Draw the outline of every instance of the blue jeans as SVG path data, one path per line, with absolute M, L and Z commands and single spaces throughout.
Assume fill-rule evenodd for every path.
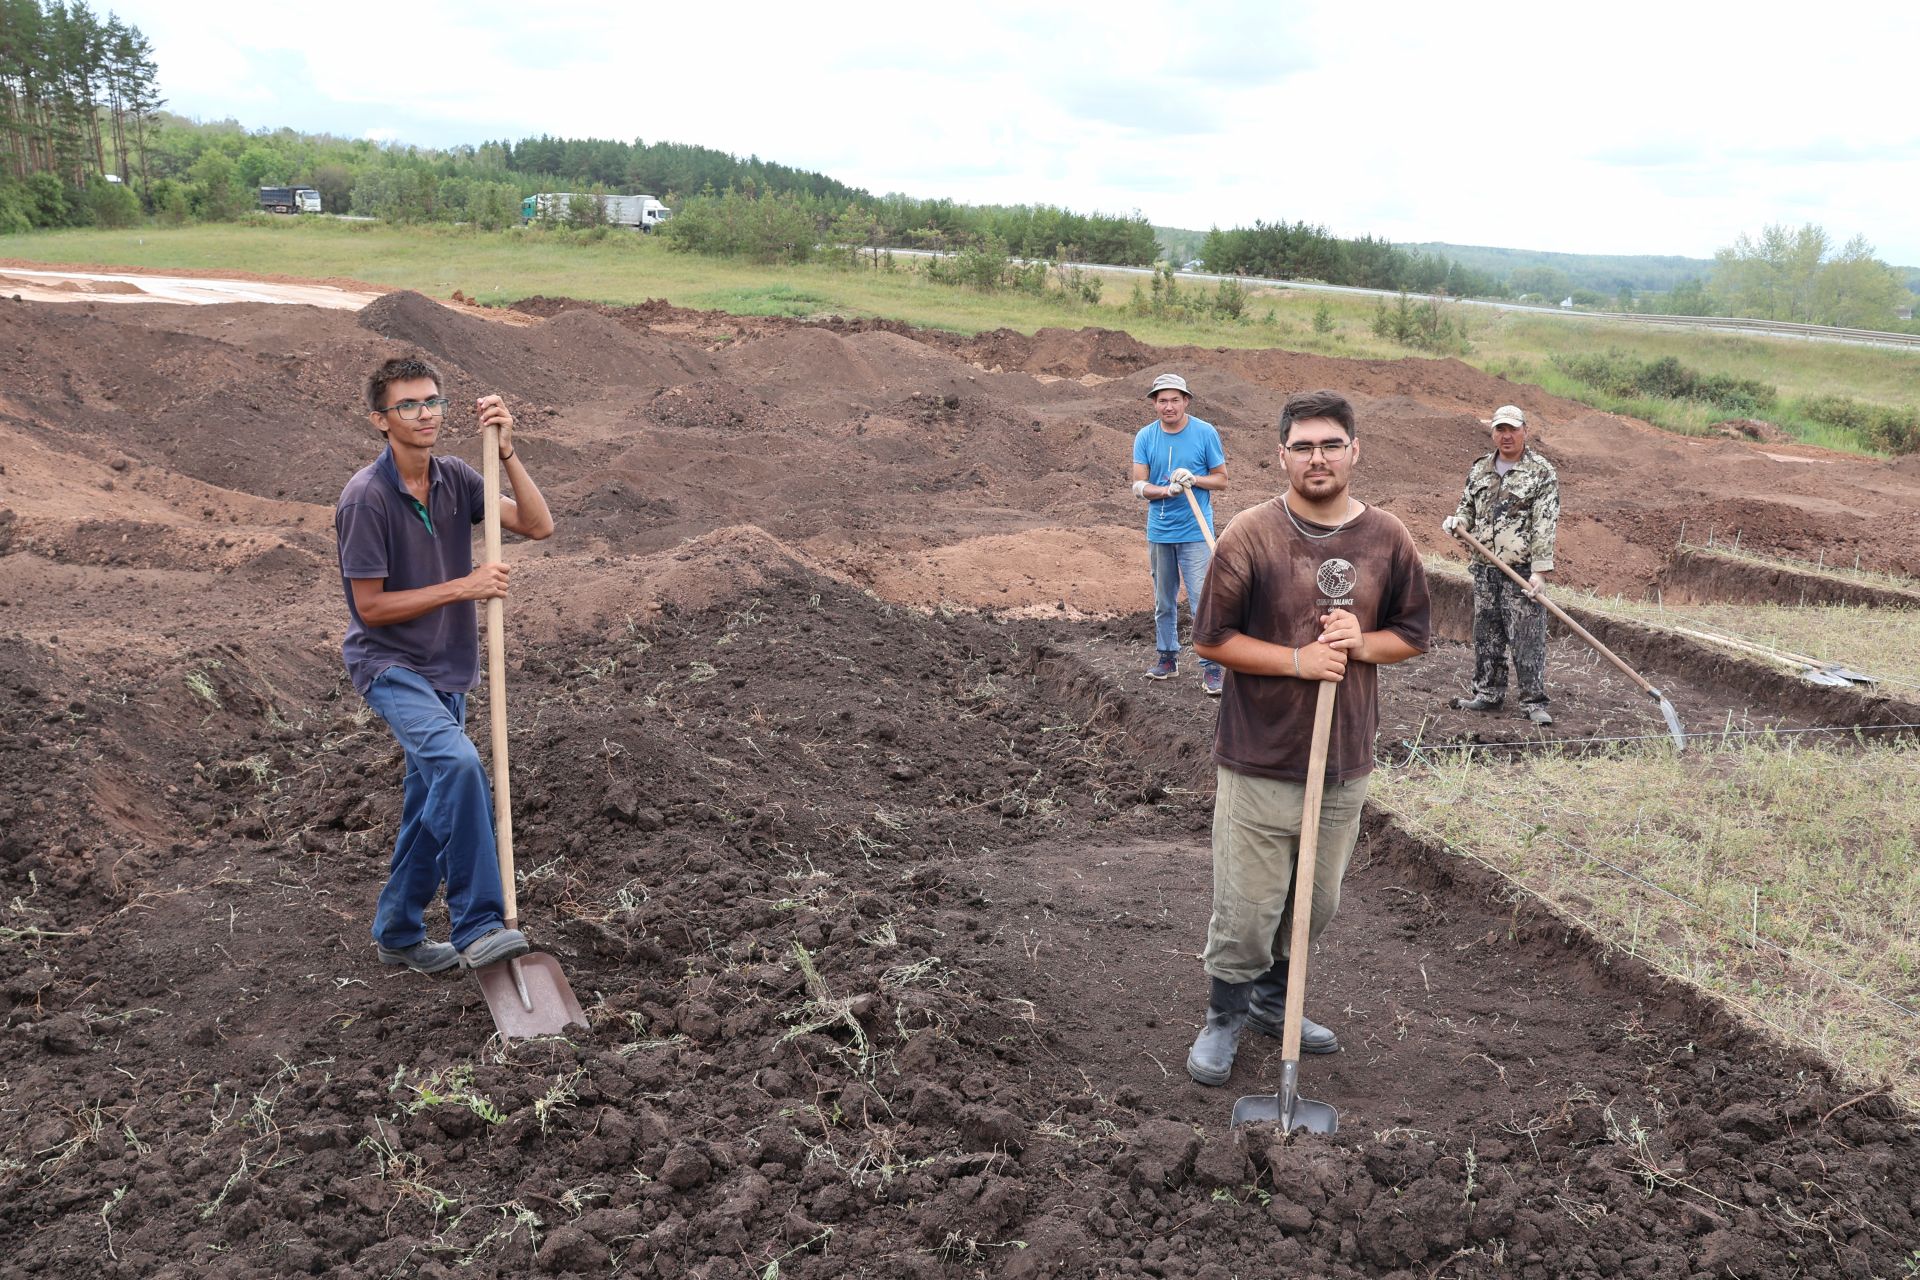
M 1180 647 L 1178 637 L 1178 596 L 1182 579 L 1185 583 L 1190 616 L 1196 614 L 1211 556 L 1205 541 L 1148 544 L 1155 597 L 1155 625 L 1156 647 L 1161 653 L 1176 654 Z M 1218 665 L 1203 659 L 1200 664 L 1203 671 Z
M 465 695 L 437 691 L 412 670 L 393 666 L 377 675 L 365 698 L 387 724 L 406 755 L 402 817 L 387 883 L 379 897 L 372 933 L 377 943 L 396 951 L 425 939 L 424 912 L 445 880 L 452 944 L 460 950 L 504 924 L 504 902 L 492 822 L 490 789 L 477 750 L 464 732 Z

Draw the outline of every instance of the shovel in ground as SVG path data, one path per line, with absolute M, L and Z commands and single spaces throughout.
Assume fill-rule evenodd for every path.
M 1535 597 L 1556 618 L 1574 634 L 1610 662 L 1656 702 L 1668 727 L 1677 751 L 1685 751 L 1685 735 L 1675 709 L 1665 695 L 1579 624 L 1543 593 L 1536 593 Z M 1482 544 L 1463 528 L 1457 528 L 1452 532 L 1524 590 L 1531 590 L 1530 584 L 1507 565 L 1499 560 Z
M 1237 1101 L 1231 1114 L 1231 1127 L 1254 1123 L 1279 1123 L 1284 1133 L 1299 1129 L 1330 1135 L 1337 1131 L 1338 1117 L 1334 1106 L 1298 1096 L 1298 1083 L 1313 891 L 1325 771 L 1337 684 L 1323 681 L 1318 690 L 1311 742 L 1293 896 L 1293 912 L 1282 1045 L 1282 1078 L 1278 1094 L 1244 1096 Z
M 587 1019 L 557 960 L 548 954 L 533 953 L 474 969 L 501 1039 L 560 1034 L 569 1023 L 587 1024 Z M 513 856 L 506 714 L 503 599 L 496 597 L 487 600 L 488 665 L 496 839 L 507 929 L 517 928 L 517 897 Z M 485 553 L 488 564 L 501 559 L 499 427 L 490 423 L 485 429 L 483 471 L 485 491 Z

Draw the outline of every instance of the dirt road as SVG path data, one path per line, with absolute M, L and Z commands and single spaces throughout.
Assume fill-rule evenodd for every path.
M 0 1091 L 0 1269 L 23 1275 L 458 1275 L 857 1276 L 1895 1276 L 1920 1238 L 1920 1146 L 1912 1116 L 1738 1026 L 1722 1012 L 1382 823 L 1372 824 L 1317 967 L 1313 1015 L 1338 1027 L 1348 1051 L 1309 1068 L 1313 1093 L 1342 1107 L 1338 1140 L 1237 1142 L 1223 1131 L 1233 1096 L 1277 1080 L 1276 1047 L 1251 1042 L 1228 1090 L 1199 1089 L 1180 1068 L 1202 1006 L 1211 706 L 1191 679 L 1150 686 L 1140 511 L 1121 482 L 1152 374 L 1183 371 L 1229 452 L 1228 514 L 1275 492 L 1271 424 L 1286 393 L 1323 384 L 1348 390 L 1361 411 L 1360 495 L 1397 512 L 1431 550 L 1496 404 L 1526 405 L 1565 483 L 1564 577 L 1627 593 L 1649 585 L 1684 522 L 1742 531 L 1743 544 L 1914 572 L 1920 468 L 1662 433 L 1443 361 L 1347 362 L 1280 352 L 1154 351 L 1112 332 L 949 335 L 535 301 L 509 326 L 394 293 L 357 312 L 277 305 L 0 305 Z M 439 362 L 456 405 L 500 390 L 561 525 L 552 542 L 517 548 L 509 643 L 522 919 L 564 962 L 594 1024 L 578 1041 L 496 1047 L 476 988 L 382 970 L 366 930 L 399 812 L 399 756 L 343 679 L 330 504 L 376 447 L 357 400 L 362 372 L 402 345 Z M 1442 704 L 1466 682 L 1466 648 L 1450 641 L 1383 680 L 1383 747 L 1488 732 Z M 1803 724 L 1839 713 L 1674 653 L 1651 668 L 1690 720 Z M 1567 737 L 1659 725 L 1633 691 L 1585 653 L 1554 646 Z

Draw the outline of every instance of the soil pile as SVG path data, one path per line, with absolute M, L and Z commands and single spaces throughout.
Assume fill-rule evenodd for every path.
M 1233 1095 L 1275 1087 L 1278 1047 L 1254 1037 L 1228 1090 L 1191 1086 L 1180 1066 L 1202 1007 L 1211 708 L 1192 678 L 1150 686 L 1137 508 L 1120 485 L 1149 372 L 1178 366 L 1200 386 L 1248 503 L 1273 484 L 1254 447 L 1295 378 L 1356 388 L 1370 485 L 1419 532 L 1450 508 L 1485 407 L 1515 400 L 1542 414 L 1571 491 L 1564 558 L 1628 584 L 1702 508 L 1860 535 L 1876 568 L 1910 553 L 1913 480 L 1867 461 L 1785 467 L 1731 441 L 1678 441 L 1438 362 L 1325 367 L 1284 353 L 1147 352 L 1103 334 L 958 340 L 857 323 L 819 326 L 557 305 L 525 326 L 498 326 L 397 294 L 362 318 L 288 308 L 74 310 L 0 303 L 0 1059 L 0 1252 L 8 1275 L 1112 1276 L 1754 1276 L 1898 1274 L 1920 1232 L 1920 1145 L 1912 1116 L 1774 1045 L 1384 826 L 1371 827 L 1315 971 L 1313 1015 L 1337 1027 L 1348 1051 L 1308 1066 L 1312 1094 L 1341 1107 L 1343 1134 L 1330 1142 L 1224 1131 Z M 343 678 L 329 504 L 373 450 L 357 379 L 401 345 L 443 361 L 454 400 L 503 389 L 561 528 L 553 542 L 513 549 L 509 684 L 522 918 L 569 974 L 592 1023 L 576 1040 L 498 1046 L 475 985 L 381 969 L 366 932 L 399 814 L 401 758 Z M 1447 642 L 1383 680 L 1383 745 L 1534 732 L 1437 709 L 1468 669 L 1465 647 Z M 1820 721 L 1828 710 L 1676 657 L 1653 674 L 1691 723 Z M 1570 733 L 1659 731 L 1640 695 L 1584 654 L 1553 650 Z

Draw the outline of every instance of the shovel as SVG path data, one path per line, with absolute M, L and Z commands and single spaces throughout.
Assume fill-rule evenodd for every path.
M 1299 1129 L 1329 1135 L 1337 1132 L 1338 1116 L 1332 1105 L 1299 1097 L 1297 1089 L 1308 958 L 1312 900 L 1325 771 L 1337 686 L 1335 682 L 1320 682 L 1315 710 L 1293 894 L 1293 912 L 1282 1045 L 1282 1073 L 1280 1091 L 1274 1095 L 1253 1095 L 1240 1098 L 1232 1109 L 1231 1128 L 1251 1123 L 1279 1123 L 1284 1133 Z
M 1762 656 L 1799 670 L 1802 678 L 1811 683 L 1827 687 L 1846 687 L 1852 684 L 1877 684 L 1877 677 L 1855 671 L 1840 664 L 1827 662 L 1790 651 L 1773 649 L 1733 637 L 1677 627 L 1678 634 Z
M 1685 750 L 1685 735 L 1675 709 L 1662 693 L 1573 619 L 1542 592 L 1534 596 L 1556 618 L 1573 633 L 1610 662 L 1656 702 L 1666 722 L 1677 751 Z M 1524 590 L 1532 591 L 1530 584 L 1507 565 L 1495 558 L 1488 549 L 1463 528 L 1456 528 L 1453 532 Z
M 543 953 L 531 953 L 474 970 L 502 1040 L 558 1034 L 570 1023 L 588 1024 L 586 1017 L 557 960 Z M 504 897 L 504 925 L 510 929 L 518 928 L 509 779 L 504 647 L 504 600 L 496 596 L 487 600 L 487 631 L 496 846 Z M 485 553 L 488 564 L 501 560 L 499 435 L 497 424 L 485 428 L 483 471 L 485 491 Z

